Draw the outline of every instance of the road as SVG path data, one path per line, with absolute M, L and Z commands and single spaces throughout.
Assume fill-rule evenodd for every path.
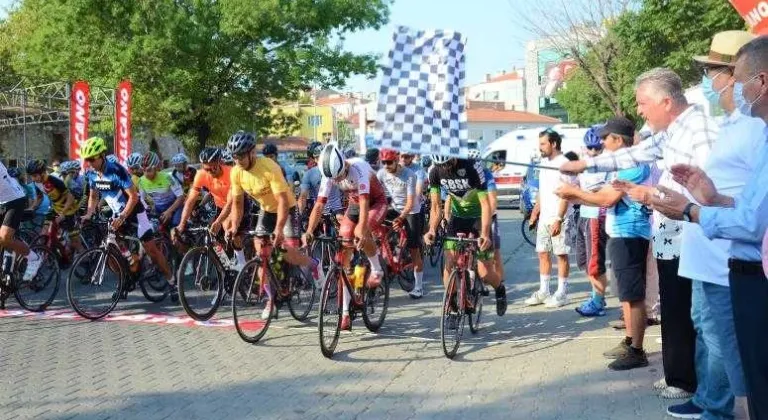
M 243 343 L 228 323 L 227 315 L 213 325 L 201 326 L 186 321 L 180 308 L 145 302 L 137 291 L 117 307 L 123 320 L 92 322 L 73 319 L 66 304 L 64 283 L 50 312 L 42 316 L 21 316 L 14 300 L 0 317 L 0 419 L 348 419 L 353 418 L 440 419 L 663 419 L 665 403 L 654 394 L 650 384 L 660 376 L 661 363 L 658 327 L 649 328 L 646 345 L 651 361 L 650 367 L 627 372 L 610 372 L 601 353 L 616 344 L 624 335 L 607 327 L 607 322 L 618 317 L 618 301 L 611 297 L 606 318 L 582 319 L 572 309 L 587 296 L 589 286 L 582 272 L 572 274 L 572 305 L 557 310 L 524 307 L 522 302 L 538 285 L 537 262 L 533 248 L 521 240 L 518 211 L 504 210 L 500 213 L 509 307 L 506 317 L 497 317 L 488 297 L 481 330 L 475 337 L 465 330 L 465 341 L 453 362 L 443 356 L 439 340 L 439 311 L 443 288 L 433 268 L 424 275 L 428 294 L 417 302 L 394 288 L 386 321 L 379 334 L 369 334 L 360 320 L 353 321 L 353 332 L 343 332 L 334 360 L 324 359 L 319 350 L 316 318 L 301 324 L 284 312 L 257 346 Z

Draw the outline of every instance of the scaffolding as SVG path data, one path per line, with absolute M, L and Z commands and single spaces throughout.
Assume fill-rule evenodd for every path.
M 34 84 L 25 79 L 20 79 L 14 84 L 7 86 L 0 86 L 0 130 L 22 127 L 22 132 L 24 148 L 24 161 L 28 160 L 26 126 L 70 123 L 70 101 L 71 83 L 62 81 L 42 84 Z M 96 86 L 90 86 L 90 112 L 89 121 L 94 122 L 114 118 L 115 100 L 115 89 Z

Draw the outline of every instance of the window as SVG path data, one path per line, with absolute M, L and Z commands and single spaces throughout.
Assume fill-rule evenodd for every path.
M 314 127 L 321 126 L 322 124 L 322 116 L 318 115 L 311 115 L 309 116 L 308 117 L 308 124 L 310 127 Z
M 498 91 L 488 91 L 486 92 L 485 93 L 485 100 L 488 101 L 498 101 L 500 96 Z
M 495 139 L 497 139 L 501 137 L 505 134 L 505 131 L 503 130 L 496 130 L 494 131 Z
M 506 161 L 507 155 L 506 150 L 498 150 L 491 153 L 487 158 L 492 161 L 486 161 L 486 165 L 489 169 L 494 170 L 492 169 L 498 170 L 505 167 L 505 163 L 500 163 Z M 494 163 L 493 161 L 501 162 L 499 163 Z
M 469 139 L 472 140 L 482 141 L 483 139 L 483 134 L 484 134 L 483 130 L 469 130 Z

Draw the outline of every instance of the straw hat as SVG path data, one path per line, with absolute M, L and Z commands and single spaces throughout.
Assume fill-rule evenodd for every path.
M 735 57 L 740 48 L 755 38 L 755 35 L 745 31 L 724 31 L 714 35 L 711 44 L 709 54 L 705 56 L 693 56 L 695 61 L 705 65 L 718 66 L 734 66 L 736 61 Z

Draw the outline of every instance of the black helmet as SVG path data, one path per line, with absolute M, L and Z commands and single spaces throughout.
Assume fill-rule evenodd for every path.
M 316 141 L 313 141 L 308 145 L 307 150 L 307 156 L 312 158 L 316 158 L 319 156 L 323 149 L 323 147 L 322 143 Z
M 227 148 L 231 154 L 235 155 L 250 152 L 255 146 L 255 138 L 253 134 L 246 132 L 241 130 L 231 136 L 227 144 Z
M 365 161 L 366 161 L 370 164 L 377 164 L 379 160 L 379 149 L 375 148 L 371 148 L 366 151 L 365 157 Z
M 42 160 L 32 160 L 27 163 L 26 172 L 31 175 L 36 174 L 43 174 L 46 170 L 46 163 Z
M 12 177 L 17 179 L 21 176 L 22 172 L 21 168 L 15 167 L 13 167 L 8 169 L 8 175 Z
M 222 152 L 221 149 L 214 147 L 207 147 L 201 151 L 199 155 L 199 159 L 200 163 L 212 163 L 219 162 L 222 156 Z
M 276 145 L 272 143 L 268 143 L 263 146 L 262 153 L 264 155 L 277 155 L 278 151 L 278 149 Z

